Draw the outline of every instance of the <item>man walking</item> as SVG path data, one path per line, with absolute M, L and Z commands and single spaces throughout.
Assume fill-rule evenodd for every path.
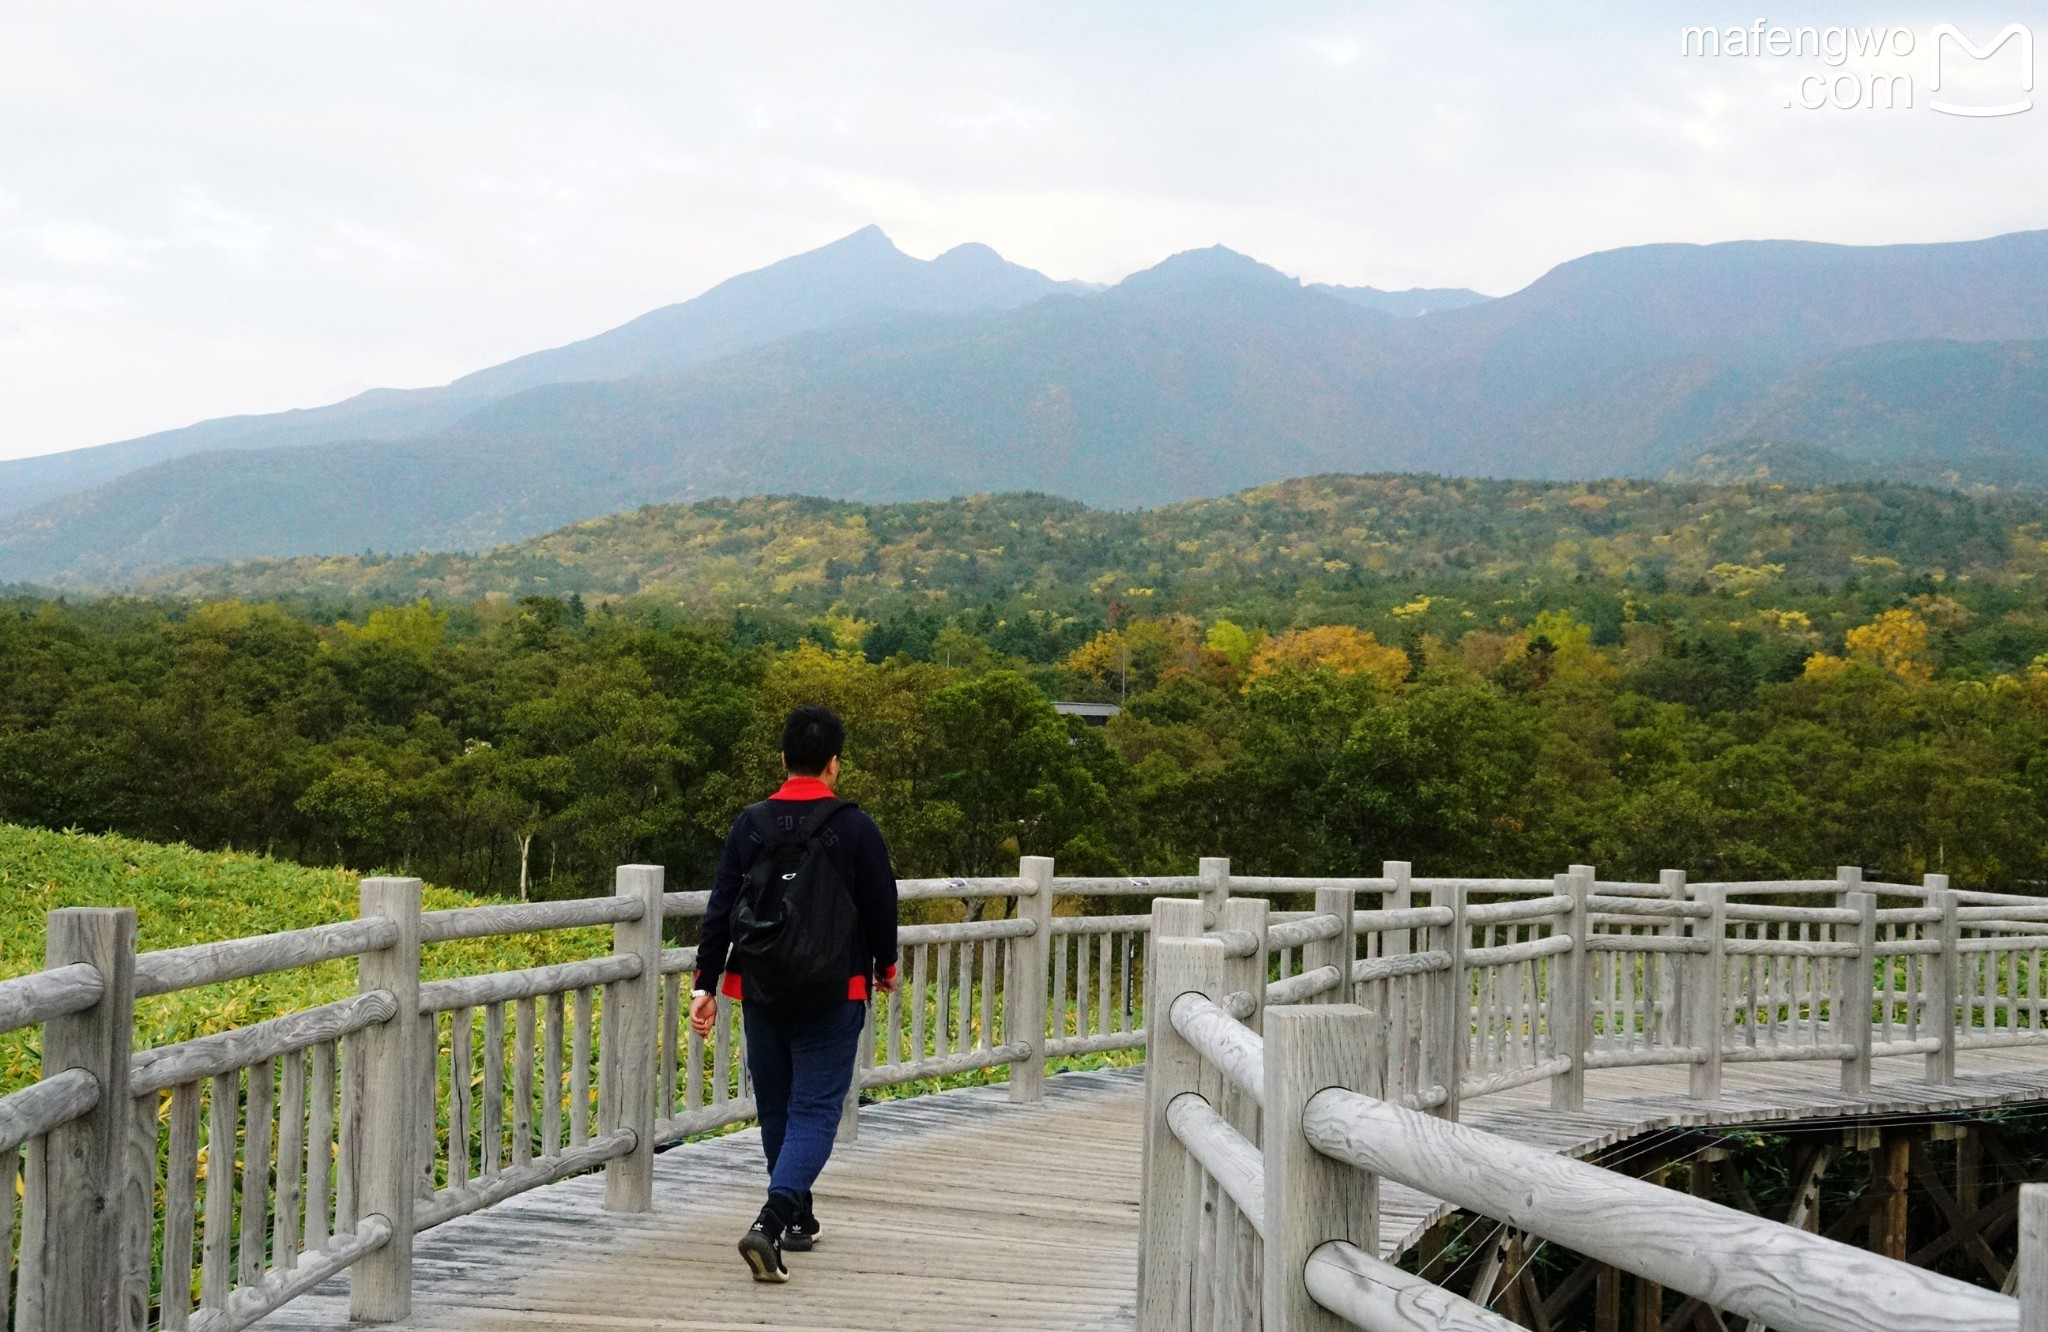
M 809 1251 L 820 1239 L 810 1191 L 831 1153 L 844 1099 L 848 1093 L 871 993 L 895 991 L 897 971 L 897 888 L 886 843 L 872 818 L 835 794 L 844 739 L 844 723 L 827 707 L 802 707 L 786 719 L 781 751 L 788 778 L 771 797 L 745 809 L 726 839 L 705 916 L 690 1010 L 692 1030 L 707 1037 L 716 1021 L 716 994 L 741 1001 L 747 1057 L 770 1179 L 767 1202 L 738 1246 L 758 1282 L 787 1281 L 784 1251 Z

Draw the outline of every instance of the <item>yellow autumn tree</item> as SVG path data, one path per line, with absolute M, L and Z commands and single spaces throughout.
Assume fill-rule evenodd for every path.
M 1154 619 L 1135 620 L 1122 628 L 1103 631 L 1071 653 L 1063 664 L 1068 671 L 1094 687 L 1122 696 L 1155 688 L 1162 675 L 1175 668 L 1194 668 L 1201 663 L 1203 649 L 1200 624 L 1190 616 L 1177 614 Z
M 1404 651 L 1379 644 L 1374 634 L 1350 626 L 1332 625 L 1285 632 L 1266 641 L 1252 658 L 1248 677 L 1254 679 L 1285 666 L 1332 671 L 1344 675 L 1368 674 L 1391 688 L 1406 679 L 1411 664 Z
M 1927 621 L 1910 609 L 1895 609 L 1881 613 L 1871 623 L 1848 630 L 1845 640 L 1846 657 L 1815 654 L 1804 664 L 1806 677 L 1820 679 L 1839 675 L 1849 661 L 1860 661 L 1875 665 L 1907 683 L 1926 683 L 1934 677 L 1934 664 L 1928 648 L 1929 627 Z

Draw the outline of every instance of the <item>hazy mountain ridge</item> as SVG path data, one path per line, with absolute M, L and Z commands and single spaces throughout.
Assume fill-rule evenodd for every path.
M 941 313 L 1012 308 L 1053 292 L 1089 290 L 1086 284 L 1060 282 L 1006 261 L 986 246 L 967 243 L 926 262 L 902 253 L 878 227 L 869 226 L 831 244 L 728 279 L 697 297 L 652 311 L 607 332 L 471 373 L 443 386 L 414 389 L 377 388 L 325 407 L 221 418 L 113 444 L 0 463 L 0 518 L 160 462 L 207 451 L 302 447 L 326 443 L 415 438 L 438 433 L 485 404 L 526 389 L 554 383 L 614 380 L 678 369 L 839 322 L 906 311 Z
M 1400 290 L 1385 290 L 1368 286 L 1358 287 L 1319 283 L 1311 285 L 1311 289 L 1398 318 L 1410 318 L 1440 311 L 1485 303 L 1495 298 L 1467 288 L 1412 288 Z
M 2048 339 L 2048 231 L 1956 244 L 1859 248 L 1787 242 L 1647 246 L 1575 259 L 1512 296 L 1400 318 L 1218 247 L 1178 255 L 1103 292 L 1078 293 L 968 247 L 925 264 L 866 232 L 787 264 L 839 253 L 858 270 L 916 272 L 955 302 L 1017 301 L 1003 309 L 870 311 L 653 374 L 528 387 L 476 405 L 428 436 L 179 458 L 0 522 L 0 577 L 99 586 L 190 565 L 313 552 L 481 548 L 647 503 L 795 491 L 882 502 L 1016 489 L 1050 491 L 1103 506 L 1146 507 L 1322 471 L 1408 471 L 1557 478 L 1662 474 L 1738 439 L 1813 445 L 1879 475 L 1949 484 L 2036 484 L 2048 479 L 2039 340 Z M 716 319 L 694 344 L 653 316 L 562 352 L 627 366 L 650 345 L 714 347 Z M 574 356 L 549 370 L 498 368 L 505 375 L 571 373 Z

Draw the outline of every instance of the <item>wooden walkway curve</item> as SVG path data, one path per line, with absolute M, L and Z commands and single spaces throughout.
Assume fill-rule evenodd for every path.
M 642 1216 L 602 1211 L 602 1180 L 594 1175 L 543 1189 L 433 1230 L 421 1239 L 415 1314 L 395 1327 L 426 1332 L 734 1329 L 1122 1329 L 1132 1326 L 1143 1070 L 1055 1076 L 1040 1107 L 1010 1105 L 1000 1086 L 951 1092 L 865 1108 L 858 1143 L 840 1148 L 820 1185 L 820 1209 L 833 1233 L 815 1254 L 792 1256 L 793 1282 L 781 1287 L 756 1286 L 731 1251 L 759 1200 L 761 1174 L 757 1134 L 750 1130 L 668 1151 L 656 1161 L 656 1211 Z M 1840 1092 L 1834 1065 L 1786 1064 L 1731 1068 L 1722 1097 L 1710 1104 L 1686 1097 L 1683 1070 L 1642 1068 L 1592 1073 L 1583 1112 L 1552 1112 L 1539 1085 L 1471 1106 L 1467 1124 L 1583 1158 L 1619 1142 L 1672 1128 L 1962 1113 L 2048 1099 L 2048 1063 L 2037 1050 L 2020 1048 L 1964 1053 L 1954 1087 L 1927 1085 L 1914 1058 L 1881 1061 L 1868 1096 Z M 1394 1257 L 1450 1208 L 1391 1182 L 1382 1188 L 1382 1252 Z M 345 1277 L 258 1325 L 279 1332 L 348 1329 Z

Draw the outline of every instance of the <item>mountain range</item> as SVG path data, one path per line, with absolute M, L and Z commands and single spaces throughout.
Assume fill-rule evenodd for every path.
M 1221 247 L 1178 254 L 1107 289 L 1055 281 L 972 244 L 921 262 L 871 227 L 595 337 L 422 390 L 380 390 L 314 410 L 220 420 L 96 449 L 0 464 L 0 579 L 104 587 L 199 564 L 336 552 L 480 549 L 651 503 L 793 491 L 875 502 L 1030 489 L 1116 509 L 1151 506 L 1317 472 L 1398 471 L 1553 479 L 1707 472 L 1768 443 L 1810 472 L 1953 485 L 2040 486 L 2048 474 L 2048 231 L 1937 245 L 1858 247 L 1776 241 L 1644 246 L 1574 259 L 1512 295 L 1311 286 Z

